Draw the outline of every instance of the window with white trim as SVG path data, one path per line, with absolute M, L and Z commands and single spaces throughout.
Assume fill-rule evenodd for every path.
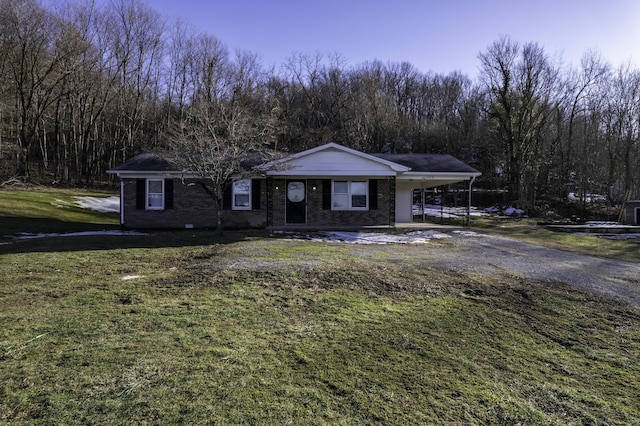
M 333 181 L 332 190 L 332 210 L 368 210 L 368 186 L 367 181 Z
M 232 210 L 251 210 L 251 179 L 244 179 L 242 180 L 238 180 L 233 182 L 232 187 Z
M 147 179 L 146 184 L 146 209 L 151 210 L 163 210 L 165 197 L 164 196 L 164 179 Z

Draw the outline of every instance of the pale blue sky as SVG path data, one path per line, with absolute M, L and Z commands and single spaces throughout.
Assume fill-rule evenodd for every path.
M 565 63 L 579 64 L 582 54 L 589 49 L 597 49 L 606 60 L 617 66 L 630 60 L 635 66 L 640 58 L 640 0 L 422 0 L 327 0 L 323 1 L 291 0 L 149 0 L 147 4 L 170 21 L 179 17 L 197 29 L 215 36 L 231 49 L 239 48 L 259 54 L 265 67 L 275 66 L 277 70 L 293 53 L 320 54 L 340 53 L 350 66 L 373 60 L 411 63 L 423 72 L 431 71 L 447 74 L 453 71 L 461 71 L 472 77 L 476 77 L 479 63 L 477 56 L 502 35 L 508 35 L 517 42 L 537 42 L 551 55 L 561 56 Z

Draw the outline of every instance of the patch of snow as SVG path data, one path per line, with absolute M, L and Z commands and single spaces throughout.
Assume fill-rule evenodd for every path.
M 513 217 L 525 217 L 524 210 L 516 208 L 512 206 L 492 206 L 483 210 L 489 214 L 495 214 Z
M 434 204 L 425 204 L 424 209 L 424 215 L 429 217 L 456 218 L 463 218 L 467 216 L 467 207 L 446 207 Z M 476 217 L 484 216 L 488 213 L 472 206 L 468 215 Z M 423 215 L 419 205 L 413 207 L 413 215 Z
M 147 235 L 147 234 L 135 231 L 130 231 L 110 230 L 108 231 L 89 231 L 65 233 L 41 233 L 37 234 L 25 233 L 20 233 L 16 235 L 12 236 L 7 236 L 15 240 L 20 240 L 44 238 L 53 237 L 65 237 L 88 236 L 106 235 L 107 236 L 138 236 Z
M 465 230 L 454 230 L 453 233 L 458 234 L 465 237 L 482 237 L 483 235 L 473 231 Z
M 615 240 L 619 240 L 634 239 L 640 238 L 640 234 L 636 233 L 627 233 L 623 234 L 605 235 L 600 236 L 602 238 Z
M 524 214 L 524 212 L 523 210 L 512 207 L 509 207 L 504 210 L 503 210 L 502 214 L 509 216 L 515 216 L 513 215 L 520 216 Z
M 81 208 L 88 209 L 102 213 L 118 213 L 120 210 L 120 197 L 116 196 L 104 197 L 76 196 L 72 198 L 74 198 L 77 206 Z
M 439 232 L 431 231 L 418 231 L 402 234 L 393 234 L 373 232 L 358 232 L 336 231 L 320 231 L 322 232 L 305 233 L 279 232 L 278 234 L 289 238 L 310 240 L 316 242 L 341 242 L 355 244 L 422 244 L 427 243 L 433 239 L 450 238 L 450 236 Z
M 413 215 L 420 215 L 424 214 L 425 216 L 451 219 L 460 218 L 465 218 L 467 215 L 467 207 L 450 207 L 433 204 L 425 204 L 423 213 L 419 205 L 413 205 Z M 472 206 L 468 214 L 473 217 L 480 217 L 494 214 L 513 217 L 520 217 L 524 216 L 524 210 L 509 206 L 492 206 L 482 210 Z
M 55 202 L 53 202 L 49 203 L 53 206 L 57 208 L 68 208 L 69 206 L 67 202 L 63 200 L 59 199 L 55 199 Z
M 587 193 L 584 197 L 584 201 L 588 203 L 606 203 L 607 199 L 607 195 L 597 194 L 593 194 Z M 567 199 L 570 201 L 581 201 L 581 197 L 576 194 L 572 192 L 571 191 L 568 195 Z
M 135 279 L 144 278 L 144 276 L 142 275 L 128 275 L 128 276 L 121 277 L 123 281 Z

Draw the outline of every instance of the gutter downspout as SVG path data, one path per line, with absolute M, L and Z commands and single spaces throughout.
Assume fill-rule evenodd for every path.
M 468 190 L 468 196 L 467 217 L 467 227 L 470 227 L 470 211 L 472 203 L 472 186 L 476 178 L 474 175 L 470 180 Z

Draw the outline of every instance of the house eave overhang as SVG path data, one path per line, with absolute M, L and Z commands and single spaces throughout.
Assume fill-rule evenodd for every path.
M 374 177 L 385 177 L 396 176 L 396 173 L 392 172 L 386 172 L 378 170 L 367 171 L 367 170 L 348 171 L 344 170 L 309 170 L 291 169 L 289 170 L 271 170 L 266 172 L 266 175 L 272 177 L 305 177 L 312 178 L 335 177 L 343 177 L 347 176 L 354 177 L 365 177 L 369 176 Z
M 147 178 L 160 177 L 183 178 L 196 178 L 197 174 L 193 172 L 185 171 L 156 171 L 124 170 L 118 170 L 110 169 L 105 173 L 115 175 L 121 179 L 128 178 L 134 179 L 135 178 Z
M 121 179 L 137 179 L 160 178 L 185 179 L 192 179 L 199 180 L 203 179 L 203 176 L 193 171 L 146 171 L 124 170 L 108 170 L 106 173 L 115 175 Z M 250 173 L 248 174 L 242 174 L 234 175 L 235 178 L 257 178 L 264 177 L 264 173 Z
M 461 181 L 470 180 L 478 177 L 482 174 L 479 172 L 410 172 L 410 171 L 398 175 L 396 180 L 409 181 L 431 181 L 435 180 L 452 181 Z

